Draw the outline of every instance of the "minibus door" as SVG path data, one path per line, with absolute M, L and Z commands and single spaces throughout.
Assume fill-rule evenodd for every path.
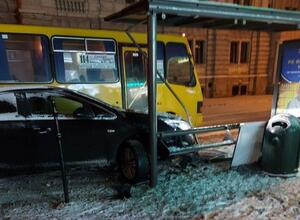
M 147 89 L 146 74 L 147 70 L 146 57 L 139 52 L 137 48 L 123 47 L 122 50 L 123 58 L 123 62 L 124 84 L 126 104 L 125 108 L 141 112 L 147 112 L 148 107 L 147 98 Z M 143 52 L 147 52 L 144 49 Z

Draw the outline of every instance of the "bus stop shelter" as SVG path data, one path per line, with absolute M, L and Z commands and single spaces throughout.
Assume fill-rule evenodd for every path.
M 122 10 L 105 18 L 105 21 L 122 22 L 133 24 L 147 23 L 148 53 L 148 70 L 147 83 L 148 87 L 149 125 L 150 133 L 149 137 L 150 151 L 150 161 L 151 167 L 150 186 L 156 186 L 157 182 L 157 122 L 156 99 L 156 70 L 157 50 L 156 46 L 157 32 L 157 25 L 161 24 L 178 27 L 182 26 L 203 28 L 222 29 L 235 29 L 244 30 L 267 31 L 274 32 L 296 30 L 300 28 L 300 13 L 292 11 L 274 9 L 233 4 L 202 0 L 142 0 L 125 8 Z

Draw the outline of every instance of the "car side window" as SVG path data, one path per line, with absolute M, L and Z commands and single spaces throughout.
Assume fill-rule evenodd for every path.
M 89 108 L 81 102 L 78 101 L 64 96 L 53 96 L 50 98 L 54 101 L 55 105 L 57 111 L 60 116 L 69 117 L 74 117 L 76 113 L 80 109 Z
M 94 118 L 96 119 L 101 117 L 105 115 L 106 116 L 111 114 L 99 107 L 97 107 L 81 100 L 73 97 L 61 95 L 57 95 L 59 96 L 52 96 L 51 98 L 55 103 L 56 109 L 60 117 L 61 116 L 70 118 L 77 118 L 90 119 Z
M 50 102 L 48 101 L 47 96 L 45 93 L 26 93 L 26 97 L 29 105 L 29 117 L 35 117 L 33 116 L 42 117 L 51 117 L 53 116 L 53 112 L 52 107 Z
M 18 116 L 16 100 L 14 93 L 2 93 L 4 94 L 0 94 L 0 118 L 1 120 L 15 118 Z

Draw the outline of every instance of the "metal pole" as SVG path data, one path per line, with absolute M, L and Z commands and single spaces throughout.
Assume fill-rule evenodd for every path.
M 170 131 L 160 132 L 158 135 L 158 137 L 162 138 L 180 136 L 190 134 L 197 134 L 211 132 L 220 131 L 230 129 L 236 129 L 240 127 L 240 124 L 237 123 L 235 124 L 220 125 L 203 127 L 196 128 L 192 128 L 188 130 L 184 130 Z
M 148 61 L 148 75 L 147 79 L 148 89 L 148 93 L 149 125 L 150 133 L 149 131 L 150 154 L 150 162 L 151 166 L 150 173 L 150 186 L 155 187 L 157 183 L 157 125 L 156 102 L 156 61 L 157 57 L 156 54 L 157 50 L 156 43 L 157 22 L 156 13 L 149 12 L 148 17 L 148 27 L 147 25 L 148 31 L 148 54 L 149 52 Z
M 66 176 L 66 172 L 64 158 L 63 154 L 62 143 L 61 138 L 62 138 L 59 125 L 58 118 L 57 119 L 58 114 L 54 100 L 52 100 L 53 114 L 55 122 L 56 129 L 57 135 L 57 139 L 58 143 L 60 164 L 62 181 L 63 183 L 63 189 L 64 193 L 65 203 L 69 203 L 69 198 L 68 181 Z

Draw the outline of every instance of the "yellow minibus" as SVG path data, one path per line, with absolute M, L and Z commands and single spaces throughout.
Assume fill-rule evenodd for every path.
M 30 84 L 58 86 L 67 88 L 85 93 L 119 108 L 147 112 L 147 87 L 146 83 L 147 73 L 147 60 L 144 55 L 147 51 L 147 38 L 145 34 L 133 33 L 134 43 L 126 32 L 118 31 L 82 29 L 5 24 L 0 24 L 0 86 L 24 85 Z M 158 35 L 157 44 L 157 72 L 162 77 L 157 77 L 157 110 L 178 115 L 192 122 L 193 126 L 200 125 L 202 121 L 201 109 L 203 100 L 201 89 L 188 44 L 187 39 L 181 36 L 167 35 Z M 136 43 L 140 45 L 140 49 L 136 48 Z M 178 97 L 182 103 L 178 102 Z

